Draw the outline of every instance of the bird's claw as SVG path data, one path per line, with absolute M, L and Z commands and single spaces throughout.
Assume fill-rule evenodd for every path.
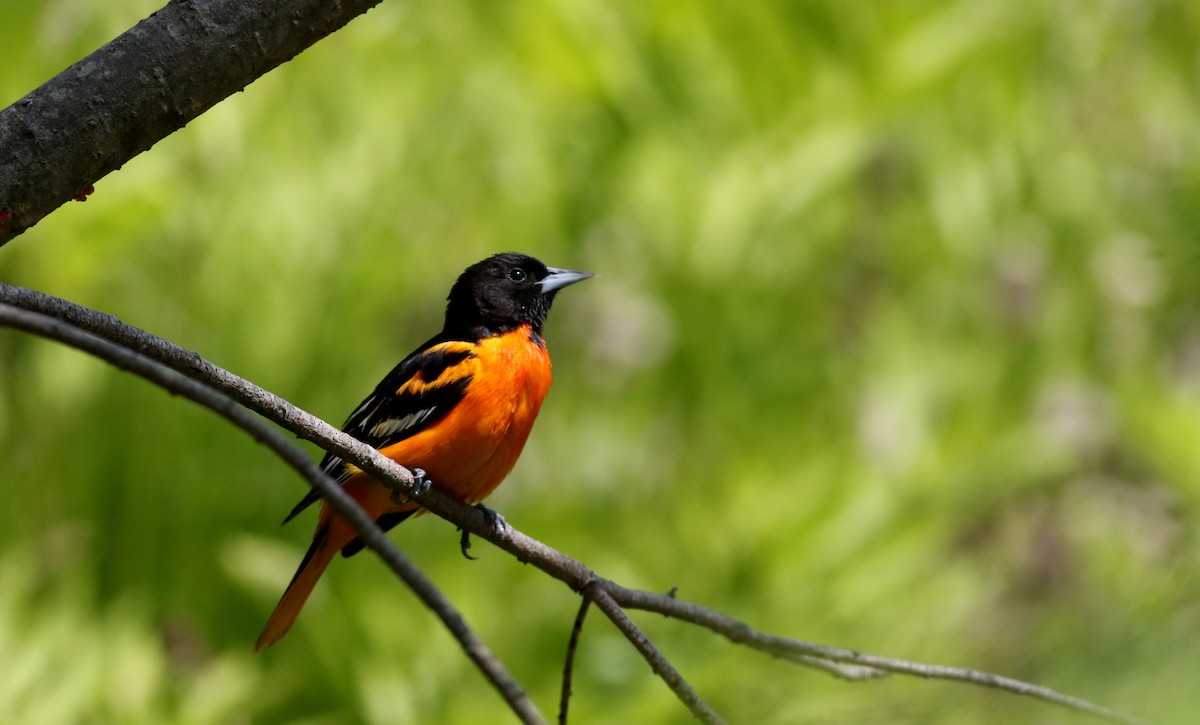
M 475 508 L 481 511 L 487 519 L 489 525 L 497 536 L 503 537 L 507 531 L 507 524 L 503 516 L 494 510 L 481 504 L 476 504 Z M 460 548 L 464 557 L 469 560 L 476 560 L 479 558 L 467 553 L 471 546 L 470 533 L 466 529 L 462 529 L 460 540 Z
M 479 558 L 467 553 L 471 546 L 470 533 L 465 529 L 461 529 L 460 548 L 462 554 L 466 559 L 474 561 Z
M 415 467 L 410 469 L 413 479 L 410 487 L 411 494 L 403 492 L 398 488 L 392 487 L 390 499 L 394 504 L 399 505 L 406 503 L 412 500 L 414 496 L 420 496 L 429 490 L 431 486 L 430 482 L 425 471 L 419 467 Z

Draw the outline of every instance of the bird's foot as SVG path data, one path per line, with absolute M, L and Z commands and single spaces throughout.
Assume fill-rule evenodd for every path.
M 401 491 L 399 488 L 391 487 L 391 494 L 390 499 L 394 504 L 398 505 L 406 503 L 412 500 L 414 496 L 420 496 L 429 490 L 431 484 L 424 470 L 418 467 L 414 467 L 408 470 L 412 473 L 413 479 L 411 486 L 411 494 Z
M 494 510 L 481 504 L 476 504 L 475 507 L 483 513 L 487 519 L 489 525 L 497 536 L 504 536 L 507 530 L 507 524 L 503 516 Z M 463 528 L 460 540 L 460 548 L 463 556 L 469 560 L 475 560 L 479 558 L 467 553 L 471 546 L 470 533 Z
M 504 517 L 496 511 L 480 503 L 475 505 L 475 508 L 481 511 L 487 519 L 489 525 L 497 536 L 504 536 L 507 530 L 507 523 Z

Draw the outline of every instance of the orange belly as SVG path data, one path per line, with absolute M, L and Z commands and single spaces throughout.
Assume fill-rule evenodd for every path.
M 463 400 L 440 422 L 413 436 L 380 451 L 401 465 L 424 468 L 432 485 L 465 502 L 476 503 L 487 497 L 510 472 L 523 449 L 551 382 L 550 360 L 544 345 L 530 341 L 527 328 L 506 335 L 482 339 L 474 348 L 479 367 Z

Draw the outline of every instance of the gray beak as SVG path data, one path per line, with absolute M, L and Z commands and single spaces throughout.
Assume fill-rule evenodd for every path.
M 570 285 L 595 276 L 593 273 L 583 271 L 567 270 L 552 268 L 548 268 L 549 274 L 538 283 L 541 294 L 546 294 Z

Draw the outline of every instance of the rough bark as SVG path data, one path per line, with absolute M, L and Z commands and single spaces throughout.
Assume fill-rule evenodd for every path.
M 197 116 L 377 4 L 380 0 L 173 0 L 162 9 L 0 112 L 0 247 L 64 203 L 89 192 L 93 184 Z

